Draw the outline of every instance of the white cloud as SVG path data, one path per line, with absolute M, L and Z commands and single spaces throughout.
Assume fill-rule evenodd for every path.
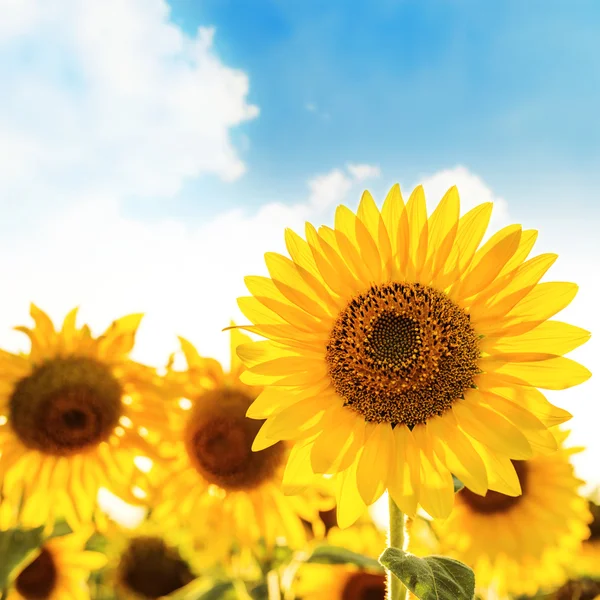
M 136 352 L 139 359 L 161 366 L 174 348 L 176 333 L 188 336 L 206 353 L 227 361 L 227 335 L 221 332 L 232 317 L 240 317 L 235 298 L 246 293 L 243 278 L 249 274 L 266 274 L 263 257 L 265 251 L 285 251 L 283 235 L 286 226 L 302 233 L 305 221 L 330 222 L 336 205 L 348 199 L 355 202 L 359 196 L 356 179 L 338 169 L 309 180 L 306 199 L 291 205 L 276 203 L 264 205 L 254 215 L 240 209 L 226 212 L 202 224 L 188 225 L 176 220 L 144 223 L 124 216 L 116 199 L 110 195 L 88 194 L 86 201 L 56 215 L 34 233 L 9 242 L 0 240 L 0 255 L 13 255 L 15 259 L 0 265 L 0 278 L 9 283 L 13 291 L 5 300 L 0 318 L 0 331 L 6 327 L 5 339 L 13 349 L 22 346 L 21 334 L 9 330 L 10 326 L 28 319 L 28 303 L 33 300 L 58 320 L 74 305 L 81 305 L 81 316 L 99 331 L 118 315 L 130 312 L 145 312 L 147 316 L 142 326 Z
M 316 112 L 317 110 L 317 105 L 311 102 L 309 102 L 305 104 L 305 109 L 310 112 Z
M 214 28 L 200 28 L 193 38 L 169 21 L 169 9 L 165 0 L 108 0 L 101 2 L 26 0 L 0 0 L 2 19 L 0 30 L 0 75 L 3 91 L 0 100 L 0 156 L 3 166 L 0 177 L 1 203 L 14 209 L 35 206 L 36 212 L 76 201 L 90 189 L 116 197 L 171 197 L 179 191 L 185 179 L 212 172 L 225 180 L 238 178 L 246 169 L 231 141 L 229 129 L 257 116 L 258 108 L 247 103 L 249 84 L 246 74 L 223 64 L 213 50 Z
M 461 201 L 461 213 L 463 214 L 475 206 L 485 202 L 494 202 L 494 207 L 490 224 L 490 232 L 509 223 L 508 204 L 503 198 L 496 196 L 480 177 L 471 172 L 465 167 L 460 165 L 453 168 L 439 171 L 431 175 L 425 175 L 418 183 L 423 184 L 428 206 L 428 211 L 431 212 L 449 188 L 456 185 L 458 189 Z
M 357 181 L 361 181 L 372 178 L 376 178 L 381 175 L 381 171 L 379 167 L 374 165 L 364 164 L 348 164 L 347 167 L 348 171 L 353 177 Z
M 311 179 L 306 199 L 292 205 L 268 204 L 252 215 L 242 210 L 229 211 L 203 224 L 187 224 L 173 220 L 151 223 L 137 221 L 121 213 L 124 197 L 176 196 L 185 179 L 208 173 L 227 179 L 241 176 L 245 167 L 230 139 L 231 128 L 257 116 L 258 109 L 247 103 L 249 81 L 245 74 L 223 64 L 211 49 L 215 30 L 204 28 L 191 38 L 168 20 L 168 5 L 162 0 L 108 0 L 101 2 L 26 0 L 0 0 L 0 78 L 3 90 L 0 101 L 0 203 L 5 223 L 16 216 L 40 222 L 15 232 L 14 239 L 0 238 L 0 278 L 4 288 L 0 318 L 2 347 L 25 348 L 24 336 L 10 330 L 13 325 L 29 322 L 28 305 L 32 299 L 58 320 L 75 304 L 81 305 L 81 317 L 99 331 L 117 316 L 129 312 L 146 311 L 136 350 L 137 358 L 161 365 L 175 346 L 175 334 L 187 335 L 203 352 L 227 361 L 227 336 L 220 329 L 239 315 L 234 299 L 245 292 L 243 275 L 264 273 L 264 251 L 283 251 L 283 228 L 291 227 L 301 233 L 305 220 L 331 224 L 334 206 L 343 201 L 354 207 L 359 201 L 362 180 L 380 174 L 376 166 L 351 164 Z M 600 291 L 593 277 L 599 253 L 590 243 L 597 236 L 592 223 L 558 223 L 552 223 L 541 214 L 541 249 L 558 250 L 562 256 L 550 277 L 581 282 L 581 294 L 563 318 L 599 331 L 597 301 Z M 496 205 L 493 228 L 508 222 L 507 203 L 492 192 L 481 179 L 460 166 L 423 178 L 431 209 L 451 185 L 458 184 L 464 210 L 491 199 Z M 594 457 L 600 454 L 595 398 L 600 394 L 595 380 L 583 387 L 558 394 L 556 400 L 574 412 L 575 441 L 589 444 L 591 451 L 577 459 L 585 476 L 597 477 Z M 596 340 L 575 355 L 593 369 L 600 355 Z

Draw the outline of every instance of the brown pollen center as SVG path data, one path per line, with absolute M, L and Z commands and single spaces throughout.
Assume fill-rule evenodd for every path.
M 358 572 L 351 575 L 346 582 L 343 589 L 341 600 L 384 600 L 386 593 L 386 580 L 383 574 L 363 572 Z
M 118 424 L 122 411 L 122 387 L 107 366 L 91 358 L 73 356 L 52 358 L 34 369 L 30 375 L 17 382 L 9 400 L 9 421 L 16 435 L 26 447 L 53 456 L 67 456 L 79 453 L 106 440 Z
M 492 490 L 488 490 L 485 496 L 478 495 L 465 487 L 459 493 L 459 497 L 476 513 L 489 515 L 507 512 L 520 503 L 527 492 L 527 468 L 526 461 L 521 461 L 513 460 L 512 462 L 518 477 L 523 493 L 519 496 L 509 496 Z
M 252 444 L 263 422 L 247 418 L 245 414 L 253 399 L 237 389 L 223 388 L 205 393 L 197 402 L 190 415 L 185 435 L 185 444 L 191 463 L 205 480 L 226 490 L 232 491 L 253 489 L 275 477 L 284 461 L 286 452 L 286 444 L 281 442 L 258 452 L 252 452 Z
M 51 553 L 46 548 L 42 548 L 38 557 L 23 569 L 17 577 L 15 583 L 15 587 L 18 593 L 27 600 L 44 600 L 48 598 L 55 589 L 58 579 L 57 569 Z
M 120 582 L 132 591 L 147 599 L 154 599 L 166 596 L 190 583 L 195 578 L 189 566 L 181 557 L 177 550 L 168 546 L 160 537 L 140 536 L 131 540 L 128 547 L 121 557 L 118 569 Z
M 326 355 L 332 385 L 348 406 L 363 416 L 367 422 L 404 424 L 411 428 L 435 415 L 441 415 L 470 388 L 474 387 L 474 376 L 479 373 L 478 362 L 479 356 L 478 337 L 471 324 L 469 315 L 439 290 L 416 283 L 393 283 L 372 286 L 366 293 L 354 297 L 338 317 L 330 334 Z

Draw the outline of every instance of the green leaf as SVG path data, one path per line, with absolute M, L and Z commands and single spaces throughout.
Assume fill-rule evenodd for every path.
M 202 578 L 198 578 L 170 595 L 171 600 L 223 600 L 230 597 L 229 595 L 234 589 L 233 583 L 230 581 L 215 583 L 210 583 Z
M 420 558 L 396 548 L 387 548 L 380 558 L 381 564 L 388 569 L 403 582 L 407 588 L 422 600 L 472 600 L 474 596 L 475 584 L 474 572 L 466 565 L 456 560 L 442 556 L 431 556 Z
M 39 548 L 42 542 L 42 534 L 44 530 L 44 525 L 35 529 L 28 530 L 14 529 L 4 531 L 0 531 L 0 588 L 4 588 L 8 585 L 11 575 L 35 550 Z
M 231 582 L 224 582 L 214 586 L 204 594 L 195 597 L 195 600 L 224 600 L 224 598 L 234 597 L 230 595 L 234 590 L 233 586 Z
M 353 564 L 365 568 L 372 568 L 381 570 L 381 566 L 377 560 L 351 551 L 344 548 L 335 546 L 324 545 L 316 548 L 306 562 L 310 563 L 329 564 Z
M 454 492 L 456 493 L 460 491 L 460 490 L 464 488 L 464 484 L 454 475 L 452 475 L 454 487 Z

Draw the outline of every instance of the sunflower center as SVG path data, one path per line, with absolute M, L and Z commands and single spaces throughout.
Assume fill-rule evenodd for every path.
M 462 500 L 476 513 L 489 515 L 507 512 L 515 506 L 520 503 L 527 492 L 527 472 L 526 461 L 516 461 L 512 461 L 522 489 L 522 495 L 514 497 L 503 494 L 492 490 L 488 490 L 485 496 L 478 495 L 464 487 L 459 493 Z
M 128 547 L 121 557 L 118 569 L 120 582 L 130 590 L 145 598 L 154 599 L 167 595 L 183 587 L 192 581 L 194 577 L 187 562 L 183 560 L 177 550 L 166 545 L 160 537 L 141 536 L 132 539 Z
M 386 593 L 386 582 L 384 574 L 361 572 L 357 572 L 349 577 L 344 586 L 342 593 L 341 600 L 384 600 Z
M 66 456 L 75 454 L 106 440 L 117 425 L 122 412 L 122 388 L 107 366 L 90 358 L 73 356 L 53 358 L 41 364 L 28 376 L 20 380 L 16 385 L 9 401 L 11 426 L 21 442 L 27 447 L 49 455 Z
M 411 428 L 435 415 L 441 415 L 474 384 L 474 377 L 479 372 L 478 361 L 480 354 L 477 335 L 471 325 L 469 315 L 442 292 L 417 283 L 393 283 L 371 286 L 367 292 L 355 297 L 339 315 L 331 332 L 326 352 L 326 358 L 333 387 L 345 401 L 345 405 L 362 415 L 368 422 L 404 424 Z
M 265 482 L 274 478 L 285 458 L 286 446 L 282 441 L 260 452 L 252 452 L 252 443 L 263 422 L 247 418 L 245 412 L 254 399 L 239 390 L 224 388 L 206 393 L 199 399 L 190 415 L 185 436 L 186 448 L 191 461 L 198 472 L 209 482 L 230 491 L 253 489 Z
M 27 600 L 43 600 L 49 597 L 55 589 L 57 583 L 58 577 L 57 569 L 53 558 L 51 554 L 46 548 L 42 548 L 41 552 L 38 557 L 20 572 L 15 581 L 15 588 L 20 595 Z
M 557 590 L 554 596 L 555 600 L 596 600 L 600 594 L 600 581 L 590 578 L 585 577 L 577 580 L 570 580 Z

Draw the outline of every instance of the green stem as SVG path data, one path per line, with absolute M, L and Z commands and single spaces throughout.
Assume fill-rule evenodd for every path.
M 395 548 L 404 549 L 405 535 L 405 516 L 389 494 L 389 546 Z M 388 572 L 388 600 L 406 600 L 407 596 L 407 589 L 403 584 L 393 573 Z

